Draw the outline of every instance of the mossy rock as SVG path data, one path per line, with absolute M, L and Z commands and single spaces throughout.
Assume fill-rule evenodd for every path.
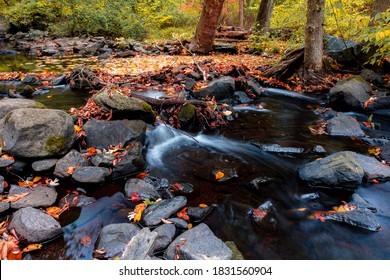
M 66 147 L 67 141 L 65 137 L 63 136 L 52 136 L 47 139 L 45 144 L 44 147 L 46 150 L 47 151 L 53 154 L 57 154 L 64 150 Z
M 180 121 L 183 122 L 187 122 L 191 120 L 195 115 L 197 107 L 192 104 L 185 104 L 187 105 L 183 106 L 178 115 Z

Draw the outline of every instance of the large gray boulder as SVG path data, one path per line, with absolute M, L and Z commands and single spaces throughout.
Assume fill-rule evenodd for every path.
M 103 108 L 108 111 L 112 111 L 113 117 L 120 119 L 140 119 L 146 121 L 144 122 L 153 123 L 155 119 L 155 115 L 153 110 L 151 106 L 143 100 L 136 98 L 127 96 L 117 91 L 113 90 L 104 90 L 99 93 L 95 95 L 93 99 L 97 105 Z
M 20 209 L 14 213 L 12 217 L 11 222 L 8 228 L 11 229 L 15 229 L 16 232 L 21 241 L 29 243 L 39 243 L 50 239 L 60 234 L 62 230 L 60 224 L 52 217 L 41 210 L 30 207 Z
M 329 101 L 330 105 L 334 110 L 341 111 L 359 110 L 363 110 L 364 103 L 370 98 L 369 93 L 373 90 L 369 83 L 359 76 L 354 76 L 354 77 L 340 81 L 336 85 L 330 89 L 329 96 Z
M 209 84 L 206 88 L 196 91 L 194 91 L 192 95 L 197 98 L 214 97 L 217 101 L 222 100 L 227 98 L 231 98 L 234 96 L 235 90 L 235 82 L 233 78 L 229 76 L 227 77 L 223 77 L 215 80 L 209 83 Z
M 2 150 L 18 157 L 31 158 L 51 157 L 66 154 L 71 148 L 75 141 L 75 132 L 72 117 L 64 111 L 49 109 L 39 109 L 25 108 L 23 109 L 16 109 L 12 111 L 0 121 L 0 133 L 3 139 L 1 146 L 5 140 L 5 145 Z
M 356 119 L 350 116 L 343 114 L 345 113 L 338 112 L 337 115 L 328 121 L 326 129 L 327 133 L 332 136 L 354 137 L 358 138 L 363 137 L 365 137 L 365 134 L 361 128 L 360 125 Z
M 135 141 L 143 143 L 145 138 L 146 125 L 144 121 L 140 120 L 126 120 L 108 121 L 94 120 L 90 120 L 82 127 L 86 134 L 86 142 L 89 147 L 94 147 L 98 149 L 107 149 L 110 145 L 115 146 L 122 142 L 123 147 L 130 143 Z
M 216 237 L 207 225 L 202 223 L 178 236 L 168 247 L 164 255 L 168 260 L 172 260 L 178 257 L 181 260 L 231 260 L 233 255 L 231 250 L 223 241 Z
M 42 109 L 46 109 L 46 106 L 41 103 L 35 101 L 30 99 L 14 98 L 7 98 L 7 97 L 0 100 L 0 119 L 1 119 L 7 115 L 7 114 L 13 110 L 23 108 L 31 108 Z
M 354 65 L 357 63 L 358 59 L 362 52 L 362 44 L 341 38 L 336 37 L 328 35 L 325 35 L 324 49 L 324 53 L 334 59 L 339 63 L 345 65 L 350 65 L 350 64 Z

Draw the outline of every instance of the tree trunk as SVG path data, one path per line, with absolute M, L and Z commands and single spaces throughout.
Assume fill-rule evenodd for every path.
M 255 28 L 262 34 L 268 32 L 270 25 L 271 18 L 272 14 L 272 10 L 274 5 L 274 0 L 262 0 L 260 5 L 258 11 L 255 23 Z
M 241 27 L 241 29 L 244 25 L 244 0 L 239 0 L 239 27 Z
M 371 12 L 371 17 L 373 17 L 378 13 L 385 12 L 389 7 L 390 9 L 389 0 L 375 0 L 373 4 L 372 4 L 373 6 Z
M 307 20 L 306 27 L 305 39 L 304 58 L 304 76 L 305 80 L 316 77 L 321 73 L 322 69 L 323 47 L 323 33 L 324 11 L 325 0 L 308 0 Z
M 225 0 L 204 0 L 203 5 L 202 11 L 195 34 L 189 46 L 189 50 L 192 52 L 206 53 L 212 50 L 212 47 L 218 22 L 222 9 Z

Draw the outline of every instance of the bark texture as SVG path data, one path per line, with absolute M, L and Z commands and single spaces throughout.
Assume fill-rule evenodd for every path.
M 262 0 L 257 14 L 255 25 L 256 25 L 256 29 L 262 33 L 263 34 L 269 31 L 271 18 L 272 16 L 272 12 L 274 4 L 274 0 Z

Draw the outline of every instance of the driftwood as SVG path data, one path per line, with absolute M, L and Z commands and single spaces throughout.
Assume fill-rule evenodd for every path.
M 228 38 L 240 40 L 244 40 L 247 39 L 251 32 L 249 31 L 243 30 L 245 31 L 237 30 L 232 30 L 230 31 L 221 31 L 216 33 L 216 38 Z
M 131 93 L 131 96 L 142 100 L 155 107 L 167 107 L 179 105 L 192 104 L 196 106 L 200 106 L 207 107 L 209 104 L 207 102 L 200 100 L 194 100 L 174 99 L 159 99 L 143 96 L 145 95 L 135 93 Z
M 304 52 L 304 48 L 299 48 L 301 49 L 294 50 L 290 52 L 279 62 L 271 68 L 265 71 L 264 74 L 267 77 L 274 77 L 278 79 L 279 80 L 284 81 L 293 75 L 299 68 L 303 66 Z

